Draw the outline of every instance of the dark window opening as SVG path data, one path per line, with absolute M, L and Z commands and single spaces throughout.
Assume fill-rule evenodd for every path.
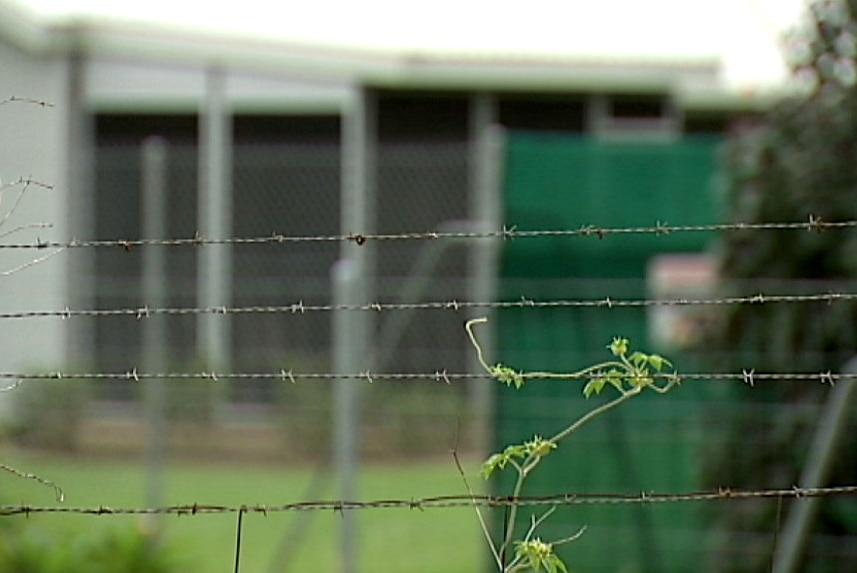
M 611 117 L 619 119 L 650 118 L 660 118 L 665 116 L 667 107 L 666 100 L 663 96 L 633 96 L 617 95 L 610 98 L 611 105 L 610 107 Z
M 247 115 L 241 114 L 233 116 L 233 140 L 238 143 L 281 143 L 285 141 L 303 141 L 310 142 L 339 140 L 341 120 L 339 115 Z
M 692 134 L 703 134 L 712 133 L 714 134 L 725 133 L 732 122 L 734 118 L 722 112 L 695 112 L 686 114 L 684 120 L 684 132 Z
M 585 124 L 586 107 L 584 98 L 577 96 L 526 97 L 521 95 L 508 95 L 499 97 L 499 120 L 502 125 L 510 129 L 549 131 L 583 132 Z
M 468 134 L 469 99 L 467 95 L 451 92 L 398 92 L 378 91 L 378 132 L 380 140 L 406 140 L 417 139 L 421 141 L 433 140 L 466 139 Z
M 146 137 L 152 135 L 164 136 L 170 143 L 195 143 L 197 139 L 198 127 L 198 116 L 194 114 L 173 114 L 169 115 L 155 114 L 98 114 L 95 118 L 95 133 L 97 145 L 138 144 Z

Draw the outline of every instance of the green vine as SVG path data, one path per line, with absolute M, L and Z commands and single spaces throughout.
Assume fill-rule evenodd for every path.
M 557 448 L 559 443 L 585 424 L 648 389 L 663 394 L 669 391 L 679 383 L 680 379 L 672 369 L 672 363 L 661 355 L 632 351 L 628 339 L 616 337 L 607 347 L 614 358 L 576 372 L 562 373 L 535 371 L 531 372 L 517 371 L 503 364 L 490 365 L 485 361 L 482 348 L 473 330 L 474 325 L 487 323 L 486 317 L 468 320 L 465 327 L 481 365 L 492 377 L 505 385 L 519 389 L 530 379 L 587 380 L 582 392 L 586 398 L 599 394 L 607 388 L 613 388 L 617 395 L 607 402 L 591 410 L 548 439 L 538 435 L 521 444 L 508 445 L 503 451 L 492 455 L 482 464 L 479 474 L 487 480 L 497 471 L 512 467 L 517 475 L 511 498 L 520 497 L 525 480 L 547 455 Z M 554 512 L 554 507 L 537 519 L 534 515 L 530 526 L 521 540 L 515 541 L 515 523 L 519 506 L 512 504 L 501 542 L 496 543 L 489 532 L 480 508 L 474 505 L 483 532 L 498 570 L 502 573 L 522 571 L 545 571 L 549 573 L 567 572 L 566 564 L 553 552 L 555 546 L 575 540 L 583 533 L 585 527 L 571 537 L 548 543 L 535 536 L 538 526 Z M 472 497 L 473 491 L 459 465 L 459 470 Z M 510 548 L 514 548 L 514 556 L 507 564 L 505 558 Z

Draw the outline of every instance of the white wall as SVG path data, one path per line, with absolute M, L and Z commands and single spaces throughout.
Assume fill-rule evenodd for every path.
M 26 229 L 1 239 L 2 243 L 35 243 L 40 240 L 68 240 L 67 214 L 66 119 L 69 112 L 65 101 L 68 66 L 63 57 L 34 57 L 0 42 L 0 101 L 12 97 L 29 98 L 50 103 L 53 107 L 13 102 L 0 106 L 0 177 L 5 185 L 26 176 L 53 186 L 52 190 L 30 186 L 14 213 L 0 228 L 0 234 L 22 225 L 44 222 L 54 225 L 48 229 Z M 34 319 L 0 319 L 0 372 L 25 372 L 47 369 L 55 370 L 64 367 L 67 321 L 53 318 Z M 45 262 L 0 278 L 0 313 L 35 310 L 62 310 L 66 304 L 66 283 L 67 253 L 62 253 Z M 50 252 L 45 250 L 0 249 L 0 272 L 7 271 Z M 16 185 L 3 190 L 0 219 L 9 211 L 22 186 Z M 0 413 L 7 400 L 0 392 Z

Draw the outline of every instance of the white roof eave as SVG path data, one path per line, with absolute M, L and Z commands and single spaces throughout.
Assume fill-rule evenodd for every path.
M 176 33 L 168 30 L 113 25 L 109 27 L 80 23 L 73 27 L 55 30 L 58 45 L 67 50 L 75 49 L 93 57 L 114 58 L 192 67 L 217 67 L 331 82 L 394 88 L 478 89 L 545 91 L 577 90 L 592 91 L 658 91 L 684 89 L 693 90 L 696 84 L 707 91 L 718 81 L 719 63 L 715 56 L 677 57 L 649 57 L 608 55 L 572 56 L 550 54 L 456 53 L 331 47 L 284 42 L 243 40 Z

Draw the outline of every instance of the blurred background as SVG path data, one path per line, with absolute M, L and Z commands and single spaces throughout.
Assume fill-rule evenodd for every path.
M 254 2 L 236 6 L 30 2 L 0 2 L 0 175 L 1 369 L 9 385 L 0 395 L 2 505 L 137 508 L 199 503 L 230 507 L 337 499 L 408 499 L 468 493 L 450 452 L 456 451 L 476 491 L 509 496 L 512 475 L 485 482 L 476 474 L 483 459 L 507 445 L 554 434 L 606 399 L 583 397 L 580 383 L 534 380 L 518 391 L 487 378 L 463 327 L 470 317 L 490 318 L 477 332 L 488 359 L 524 371 L 572 372 L 608 359 L 613 337 L 630 338 L 632 348 L 667 356 L 682 374 L 731 374 L 718 379 L 691 376 L 667 396 L 643 396 L 592 422 L 557 449 L 526 484 L 526 495 L 664 493 L 853 485 L 856 477 L 849 378 L 830 385 L 795 374 L 852 373 L 857 337 L 854 300 L 857 4 L 851 1 L 792 1 L 539 3 L 511 8 L 475 1 L 404 10 L 381 2 L 344 6 L 327 2 L 281 12 Z M 209 571 L 488 571 L 495 567 L 471 507 L 275 513 L 245 516 L 237 559 L 235 513 L 187 517 L 59 514 L 2 517 L 2 570 Z M 579 540 L 556 548 L 571 571 L 843 571 L 856 567 L 857 507 L 851 496 L 797 502 L 781 499 L 560 507 L 538 530 L 547 542 L 587 529 Z M 62 504 L 51 489 L 16 472 L 48 478 L 65 491 Z M 498 533 L 507 514 L 489 513 L 489 529 Z M 518 515 L 524 532 L 532 511 Z

